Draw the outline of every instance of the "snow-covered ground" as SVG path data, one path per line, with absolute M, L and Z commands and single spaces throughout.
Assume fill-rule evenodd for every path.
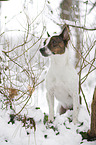
M 21 126 L 23 126 L 23 123 L 20 121 L 15 121 L 15 124 L 12 125 L 11 121 L 8 125 L 8 123 L 10 120 L 9 115 L 9 111 L 1 110 L 0 108 L 0 145 L 50 145 L 48 144 L 53 145 L 81 145 L 79 144 L 86 145 L 96 145 L 96 141 L 91 142 L 86 140 L 82 140 L 82 136 L 78 133 L 82 131 L 85 132 L 87 132 L 89 128 L 89 117 L 85 107 L 83 106 L 81 106 L 79 114 L 79 121 L 77 125 L 75 125 L 71 122 L 72 114 L 73 111 L 68 111 L 64 114 L 60 116 L 61 115 L 57 115 L 54 122 L 52 123 L 45 123 L 45 126 L 44 123 L 44 115 L 40 109 L 35 109 L 35 107 L 31 107 L 29 111 L 27 111 L 31 113 L 26 116 L 33 118 L 35 118 L 34 119 L 36 123 L 36 131 L 34 131 L 34 128 L 30 129 L 24 129 L 26 128 Z

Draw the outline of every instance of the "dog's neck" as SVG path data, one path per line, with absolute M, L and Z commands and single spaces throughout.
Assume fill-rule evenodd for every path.
M 64 54 L 60 54 L 52 55 L 51 58 L 51 66 L 54 65 L 58 65 L 63 64 L 64 65 L 69 64 L 70 60 L 69 55 L 69 51 L 67 47 L 65 50 L 65 53 Z

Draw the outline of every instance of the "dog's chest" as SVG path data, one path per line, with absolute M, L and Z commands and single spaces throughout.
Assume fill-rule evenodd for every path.
M 59 65 L 59 66 L 56 65 L 55 67 L 55 65 L 50 67 L 49 71 L 47 75 L 47 77 L 48 85 L 49 83 L 52 88 L 53 86 L 56 87 L 60 86 L 64 87 L 68 87 L 66 88 L 71 87 L 69 86 L 73 83 L 72 82 L 74 83 L 75 78 L 75 74 L 76 74 L 74 70 L 74 68 L 72 68 L 70 64 L 64 64 L 63 66 Z
M 67 54 L 63 55 L 56 56 L 54 56 L 51 61 L 51 65 L 48 72 L 46 80 L 47 86 L 47 90 L 53 89 L 56 97 L 57 99 L 63 101 L 63 99 L 64 93 L 67 98 L 65 99 L 68 99 L 68 95 L 73 95 L 73 94 L 77 88 L 78 77 L 76 71 L 72 65 L 69 61 Z
M 50 67 L 47 75 L 47 79 L 50 79 L 48 80 L 54 82 L 52 83 L 57 83 L 61 81 L 62 82 L 66 83 L 71 81 L 71 79 L 75 79 L 74 78 L 77 74 L 76 75 L 76 71 L 70 62 L 69 57 L 68 50 L 64 53 L 66 54 L 53 56 L 52 55 Z

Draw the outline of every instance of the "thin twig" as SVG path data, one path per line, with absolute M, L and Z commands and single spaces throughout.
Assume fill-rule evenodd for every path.
M 69 23 L 73 23 L 67 20 L 64 20 L 63 24 L 61 24 L 50 18 L 55 24 L 61 27 L 65 26 L 64 25 L 65 22 L 68 26 L 70 26 L 76 28 L 77 28 L 89 31 L 95 31 L 96 30 L 96 26 L 95 28 L 89 28 L 82 26 L 80 26 L 75 24 L 71 24 Z
M 93 66 L 91 65 L 88 72 L 81 80 L 83 80 L 81 83 L 82 85 L 86 80 L 87 78 L 90 73 L 90 71 L 92 67 Z M 95 58 L 92 63 L 93 64 L 95 62 Z M 84 78 L 85 78 L 86 79 L 84 79 Z
M 82 58 L 84 61 L 91 65 L 91 63 L 89 61 L 85 59 L 86 58 L 82 56 L 81 52 L 78 51 L 75 47 L 72 42 L 71 43 L 73 47 L 80 56 L 81 57 L 80 60 Z M 96 68 L 96 66 L 95 66 L 92 64 L 93 67 Z M 80 72 L 79 70 L 78 75 Z
M 20 114 L 25 107 L 29 101 L 32 95 L 31 95 L 30 95 L 28 99 L 24 105 L 19 112 L 14 115 L 16 115 Z M 33 95 L 33 93 L 35 89 L 36 88 L 32 88 L 32 93 Z
M 35 42 L 27 49 L 21 54 L 18 56 L 12 59 L 15 60 L 23 55 L 28 51 L 36 44 L 37 44 L 38 41 L 42 38 L 43 34 L 42 34 L 39 39 Z M 24 44 L 23 43 L 23 45 L 24 45 Z
M 81 87 L 80 89 L 81 91 L 85 102 L 86 106 L 89 116 L 90 116 L 90 110 L 89 110 L 87 102 L 83 91 Z
M 30 73 L 19 64 L 9 57 L 9 55 L 8 55 L 3 51 L 2 51 L 11 61 L 21 68 L 22 68 L 23 71 L 27 72 L 28 75 Z

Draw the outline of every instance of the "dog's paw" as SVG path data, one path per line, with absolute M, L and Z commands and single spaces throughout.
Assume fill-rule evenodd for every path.
M 48 121 L 49 122 L 53 122 L 54 120 L 54 116 L 50 116 L 49 114 Z
M 76 117 L 72 119 L 74 120 L 73 121 L 73 122 L 75 126 L 78 122 L 78 118 Z

